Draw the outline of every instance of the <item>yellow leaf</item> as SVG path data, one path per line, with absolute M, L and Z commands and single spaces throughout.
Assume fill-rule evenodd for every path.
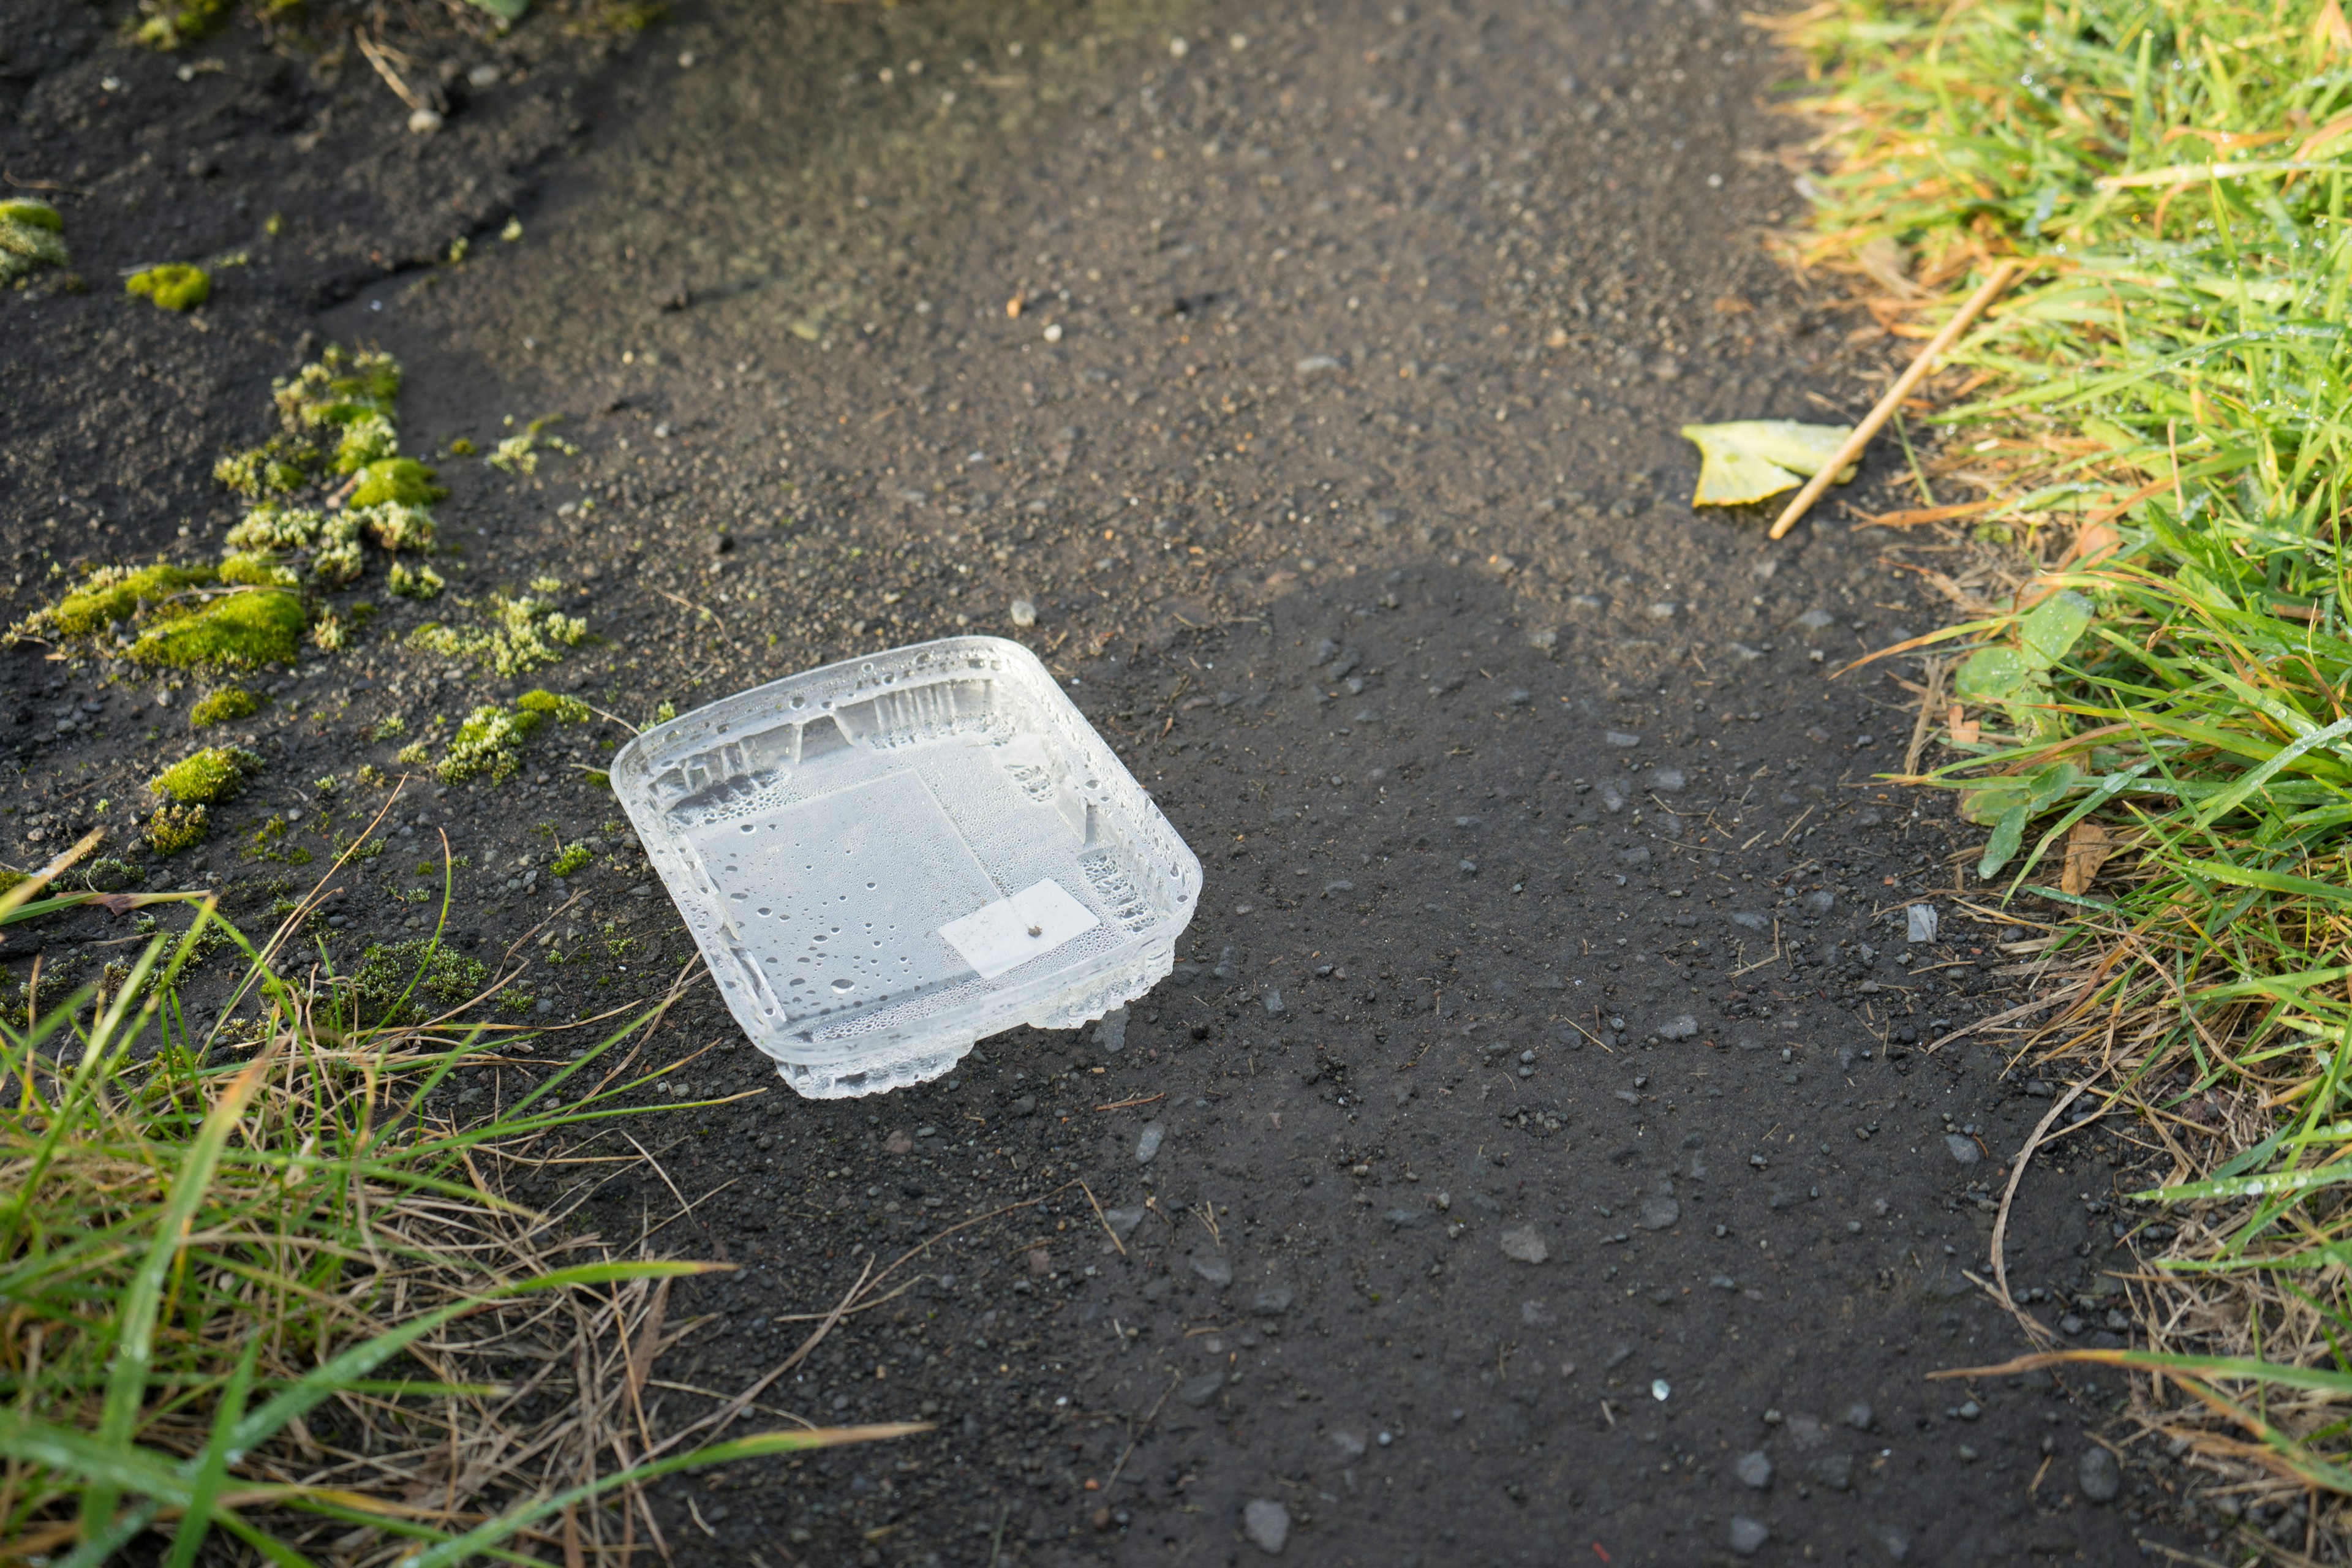
M 1737 505 L 1759 500 L 1795 487 L 1832 458 L 1850 432 L 1850 427 L 1812 425 L 1791 421 L 1760 420 L 1683 427 L 1681 434 L 1699 447 L 1704 463 L 1693 505 Z

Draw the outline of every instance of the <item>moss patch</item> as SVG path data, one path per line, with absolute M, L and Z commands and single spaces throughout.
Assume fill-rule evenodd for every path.
M 196 703 L 190 712 L 190 725 L 200 728 L 245 718 L 257 711 L 262 700 L 255 694 L 240 688 L 229 687 L 215 691 Z
M 135 614 L 143 600 L 151 604 L 214 580 L 215 574 L 208 568 L 186 568 L 161 563 L 139 569 L 104 568 L 89 575 L 56 606 L 49 618 L 50 628 L 62 635 L 75 637 L 94 635 Z
M 62 237 L 62 219 L 56 210 L 44 203 L 29 200 L 0 201 L 0 284 L 14 284 L 44 266 L 64 267 L 70 259 Z
M 100 892 L 118 892 L 133 886 L 142 878 L 138 866 L 117 858 L 101 857 L 79 868 L 81 881 L 90 890 Z
M 142 828 L 142 837 L 157 853 L 166 855 L 175 854 L 202 842 L 208 833 L 208 808 L 203 805 L 164 804 L 154 812 Z
M 318 361 L 304 366 L 291 381 L 278 383 L 273 396 L 289 432 L 304 433 L 340 427 L 366 415 L 391 416 L 401 386 L 401 369 L 391 354 L 370 351 L 349 353 L 331 343 Z
M 204 749 L 163 772 L 148 784 L 151 791 L 184 805 L 213 805 L 232 797 L 240 790 L 246 779 L 261 770 L 262 761 L 254 753 L 236 748 L 215 747 Z
M 560 661 L 564 648 L 575 646 L 586 637 L 586 624 L 583 618 L 564 616 L 545 601 L 528 596 L 512 598 L 493 595 L 490 601 L 488 627 L 456 627 L 431 622 L 411 633 L 410 646 L 470 662 L 488 665 L 506 677 L 520 674 Z
M 313 509 L 263 502 L 228 530 L 224 541 L 232 550 L 247 552 L 290 553 L 303 560 L 320 584 L 334 587 L 351 582 L 361 574 L 364 563 L 361 547 L 361 518 L 348 511 L 322 512 Z
M 139 23 L 130 30 L 133 41 L 159 51 L 171 52 L 210 35 L 226 21 L 234 9 L 234 0 L 142 0 Z
M 520 765 L 520 746 L 543 721 L 541 714 L 485 705 L 476 708 L 464 721 L 435 772 L 445 784 L 486 775 L 495 784 L 511 776 Z
M 107 569 L 89 575 L 59 602 L 9 628 L 10 637 L 106 638 L 127 619 L 136 628 L 127 657 L 143 667 L 243 668 L 295 659 L 307 632 L 321 649 L 337 651 L 352 642 L 365 614 L 355 605 L 343 618 L 306 606 L 303 592 L 353 584 L 365 574 L 370 541 L 388 553 L 431 552 L 437 530 L 428 506 L 446 494 L 425 465 L 399 456 L 393 405 L 402 384 L 399 366 L 389 355 L 333 347 L 273 391 L 283 430 L 263 445 L 221 458 L 215 478 L 256 503 L 228 530 L 217 565 Z M 530 635 L 481 645 L 484 660 L 513 669 L 552 659 L 577 621 L 525 628 Z M 175 308 L 185 302 L 175 291 L 194 268 L 163 267 L 141 274 L 130 286 Z M 440 591 L 442 580 L 429 570 L 394 572 L 393 591 L 424 598 Z M 50 209 L 37 204 L 0 204 L 35 216 L 21 220 L 28 232 L 49 233 Z M 321 490 L 331 470 L 352 474 L 342 505 Z M 220 584 L 259 593 L 208 595 L 189 591 Z
M 389 572 L 388 589 L 394 595 L 420 601 L 428 601 L 437 596 L 446 585 L 440 575 L 428 565 L 412 571 L 403 563 L 395 562 Z
M 362 1008 L 363 1021 L 371 1023 L 415 1022 L 427 1016 L 421 1003 L 439 1004 L 439 1011 L 456 1007 L 479 994 L 489 980 L 489 970 L 478 961 L 426 941 L 415 940 L 389 944 L 371 944 L 352 977 L 353 996 Z
M 538 464 L 535 435 L 527 433 L 502 440 L 494 448 L 487 460 L 490 466 L 510 474 L 528 475 L 535 473 Z
M 584 722 L 593 717 L 593 710 L 580 700 L 537 688 L 517 698 L 514 704 L 518 710 L 541 714 L 564 723 Z
M 251 590 L 214 599 L 190 616 L 153 623 L 142 633 L 127 656 L 135 663 L 151 668 L 194 668 L 207 667 L 247 668 L 270 663 L 291 663 L 297 656 L 308 618 L 299 599 L 282 590 Z
M 337 445 L 332 467 L 337 473 L 352 474 L 375 462 L 396 456 L 398 449 L 397 431 L 389 416 L 380 413 L 364 413 L 344 426 Z
M 448 491 L 434 483 L 435 471 L 413 458 L 394 458 L 371 462 L 359 469 L 360 482 L 346 504 L 356 510 L 387 502 L 423 507 L 445 499 Z
M 368 535 L 388 552 L 427 552 L 435 548 L 436 527 L 433 515 L 421 505 L 389 501 L 356 509 L 352 514 Z
M 312 455 L 278 437 L 262 446 L 222 457 L 213 469 L 215 480 L 239 495 L 257 500 L 268 496 L 290 494 L 307 482 Z
M 299 574 L 268 552 L 232 552 L 224 556 L 219 568 L 220 580 L 232 584 L 261 587 L 298 587 L 300 582 Z
M 204 268 L 185 263 L 167 263 L 135 273 L 125 281 L 127 294 L 150 298 L 159 307 L 176 311 L 188 311 L 208 300 L 212 285 L 210 275 Z

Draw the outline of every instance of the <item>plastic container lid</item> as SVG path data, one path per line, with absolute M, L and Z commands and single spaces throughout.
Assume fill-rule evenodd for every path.
M 614 758 L 611 784 L 740 1025 L 798 1092 L 813 1098 L 857 1097 L 942 1076 L 982 1037 L 1018 1026 L 1071 1028 L 1138 997 L 1168 974 L 1202 888 L 1199 859 L 1033 653 L 1003 638 L 959 637 L 830 665 L 725 699 L 639 734 Z

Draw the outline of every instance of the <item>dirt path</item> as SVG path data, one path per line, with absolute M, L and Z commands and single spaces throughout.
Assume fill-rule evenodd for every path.
M 539 678 L 488 679 L 402 643 L 437 606 L 386 603 L 362 646 L 290 677 L 252 730 L 271 770 L 196 867 L 259 910 L 286 869 L 231 851 L 270 814 L 320 806 L 307 780 L 396 750 L 372 735 L 545 680 L 633 720 L 861 650 L 969 629 L 1019 637 L 1041 652 L 1202 855 L 1209 882 L 1177 976 L 1104 1032 L 992 1039 L 949 1080 L 869 1103 L 761 1099 L 656 1120 L 665 1178 L 608 1188 L 595 1213 L 619 1237 L 716 1191 L 663 1239 L 745 1267 L 673 1306 L 710 1319 L 658 1368 L 673 1414 L 757 1379 L 859 1275 L 966 1215 L 1038 1198 L 908 1263 L 911 1291 L 841 1326 L 757 1418 L 937 1418 L 931 1438 L 698 1479 L 655 1504 L 681 1562 L 1210 1563 L 1258 1557 L 1281 1504 L 1291 1556 L 1319 1563 L 2125 1560 L 2143 1528 L 2144 1482 L 2105 1505 L 2083 1498 L 2084 1459 L 2116 1392 L 2090 1380 L 1927 1381 L 2027 1347 L 1977 1285 L 2008 1160 L 2048 1105 L 1979 1045 L 1920 1046 L 2014 1000 L 1996 926 L 1955 901 L 1950 827 L 1869 780 L 1903 763 L 1916 699 L 1880 673 L 1828 679 L 1852 654 L 1935 624 L 1935 607 L 1833 517 L 1766 550 L 1755 520 L 1692 515 L 1687 419 L 1856 410 L 1886 361 L 1764 258 L 1759 231 L 1794 211 L 1755 36 L 1715 5 L 1333 6 L 1273 22 L 1252 7 L 1027 15 L 1018 37 L 985 7 L 779 7 L 693 4 L 615 61 L 568 44 L 482 96 L 440 143 L 411 146 L 364 78 L 244 127 L 251 162 L 185 179 L 120 150 L 147 213 L 26 128 L 112 69 L 168 70 L 85 40 L 26 79 L 6 166 L 108 192 L 66 210 L 90 293 L 1 299 L 13 437 L 5 517 L 26 611 L 51 559 L 136 557 L 220 526 L 209 457 L 265 432 L 262 379 L 312 340 L 379 341 L 407 364 L 403 427 L 440 447 L 553 414 L 577 451 L 519 478 L 443 458 L 453 595 L 551 577 L 599 638 Z M 398 811 L 471 857 L 456 922 L 486 958 L 554 910 L 562 949 L 634 941 L 627 963 L 533 963 L 522 984 L 559 1023 L 686 959 L 684 935 L 621 858 L 550 896 L 506 869 L 582 836 L 622 842 L 610 802 L 578 779 L 605 735 L 547 744 L 509 785 L 413 786 Z M 20 864 L 185 744 L 174 711 L 26 648 L 6 656 L 25 773 L 10 785 Z M 2011 1279 L 2086 1342 L 2107 1332 L 2114 1149 L 2080 1132 L 2027 1174 L 2011 1226 Z M 116 299 L 108 279 L 177 213 L 213 216 L 288 210 L 309 247 L 272 253 L 193 321 Z M 704 988 L 663 1038 L 688 1099 L 775 1084 Z M 409 923 L 399 867 L 354 878 L 329 942 L 344 959 Z M 383 151 L 323 172 L 281 144 L 303 123 Z M 52 739 L 51 707 L 89 697 L 112 717 Z M 51 963 L 93 953 L 97 928 L 50 937 Z M 1910 902 L 1941 911 L 1939 941 L 1905 941 Z

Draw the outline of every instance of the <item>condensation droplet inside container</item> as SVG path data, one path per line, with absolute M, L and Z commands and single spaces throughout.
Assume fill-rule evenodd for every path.
M 866 1094 L 943 1075 L 981 1037 L 1017 1026 L 1072 1028 L 1138 996 L 1168 973 L 1202 886 L 1199 860 L 1032 654 L 1001 638 L 968 637 L 927 644 L 806 673 L 722 700 L 645 732 L 614 758 L 612 783 L 740 1025 L 800 1093 L 823 1099 Z

